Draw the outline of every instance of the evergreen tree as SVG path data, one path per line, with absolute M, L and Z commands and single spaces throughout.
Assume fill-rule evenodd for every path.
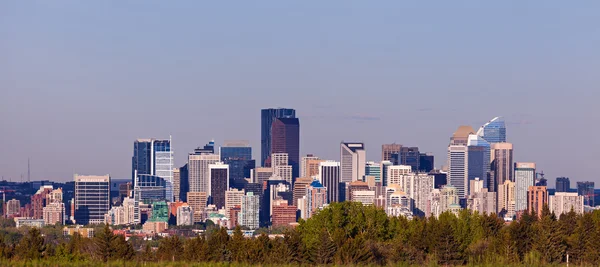
M 335 243 L 332 240 L 328 232 L 323 228 L 321 232 L 321 237 L 317 245 L 311 254 L 313 254 L 312 261 L 317 264 L 329 264 L 333 262 L 333 258 L 337 250 Z
M 95 255 L 98 259 L 104 262 L 108 262 L 110 260 L 113 253 L 112 249 L 111 244 L 114 238 L 114 235 L 110 228 L 108 224 L 105 224 L 101 231 L 96 234 L 94 238 L 94 243 L 96 248 Z
M 559 230 L 558 224 L 554 215 L 550 213 L 547 205 L 544 205 L 540 220 L 535 225 L 535 237 L 533 245 L 533 249 L 537 251 L 542 258 L 543 263 L 556 263 L 562 261 L 566 249 L 563 241 L 562 234 Z
M 162 261 L 178 261 L 183 253 L 184 252 L 183 243 L 177 234 L 173 236 L 165 238 L 160 241 L 157 252 L 157 258 Z
M 29 229 L 27 236 L 23 237 L 17 246 L 16 251 L 19 259 L 28 260 L 37 260 L 43 257 L 47 247 L 41 234 L 38 228 L 34 227 Z

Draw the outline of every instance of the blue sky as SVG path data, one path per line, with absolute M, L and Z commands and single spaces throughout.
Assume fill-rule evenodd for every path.
M 32 160 L 32 179 L 71 180 L 73 173 L 110 175 L 126 179 L 130 174 L 133 141 L 137 138 L 173 136 L 177 165 L 184 165 L 187 153 L 213 138 L 220 144 L 227 139 L 249 139 L 257 156 L 260 151 L 260 109 L 270 107 L 295 107 L 301 122 L 301 152 L 339 160 L 339 141 L 365 141 L 370 160 L 380 160 L 380 144 L 394 142 L 418 147 L 436 155 L 436 166 L 443 164 L 449 138 L 460 124 L 477 126 L 498 115 L 506 117 L 509 141 L 515 145 L 515 160 L 536 162 L 553 184 L 555 176 L 568 176 L 575 180 L 600 181 L 595 168 L 600 159 L 599 123 L 600 45 L 600 3 L 593 1 L 576 2 L 472 1 L 409 2 L 393 1 L 242 1 L 238 2 L 170 1 L 5 1 L 0 4 L 0 176 L 17 181 L 27 170 L 27 157 Z

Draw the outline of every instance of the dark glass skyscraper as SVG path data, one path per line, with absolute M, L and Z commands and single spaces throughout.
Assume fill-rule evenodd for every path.
M 420 155 L 418 147 L 400 147 L 399 152 L 391 152 L 391 160 L 394 165 L 407 165 L 412 167 L 412 171 L 418 171 L 420 163 Z
M 584 196 L 584 205 L 593 206 L 591 207 L 595 206 L 594 203 L 594 191 L 595 183 L 590 181 L 586 181 L 582 182 L 577 182 L 577 189 L 578 195 L 583 196 Z
M 570 179 L 567 177 L 557 177 L 556 180 L 556 192 L 569 192 L 570 190 Z
M 299 141 L 299 120 L 296 118 L 278 118 L 272 123 L 271 138 L 271 154 L 278 153 L 288 153 L 288 163 L 292 168 L 292 181 L 299 176 L 299 164 L 300 160 Z
M 243 189 L 246 182 L 244 179 L 250 177 L 251 170 L 255 168 L 255 161 L 251 159 L 252 155 L 252 150 L 247 141 L 238 141 L 234 142 L 230 141 L 225 143 L 223 147 L 220 148 L 220 156 L 222 162 L 229 165 L 229 177 L 230 181 L 229 186 L 240 190 Z
M 132 172 L 131 181 L 133 185 L 135 182 L 135 170 L 139 174 L 146 174 L 151 175 L 152 161 L 151 163 L 152 155 L 152 139 L 139 139 L 134 142 L 134 151 L 132 159 Z
M 434 155 L 427 153 L 420 153 L 419 168 L 419 172 L 423 172 L 427 173 L 433 170 L 435 166 L 434 163 Z
M 296 117 L 294 109 L 280 108 L 275 109 L 269 108 L 271 109 L 262 109 L 261 112 L 261 166 L 265 166 L 265 162 L 272 152 L 271 151 L 271 137 L 272 123 L 278 118 L 294 118 Z

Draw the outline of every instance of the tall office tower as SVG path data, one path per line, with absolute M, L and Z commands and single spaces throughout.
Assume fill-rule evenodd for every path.
M 594 189 L 595 185 L 594 182 L 588 181 L 586 181 L 582 182 L 577 182 L 577 194 L 584 197 L 584 205 L 590 206 L 594 207 L 594 198 L 595 194 L 594 193 Z
M 496 182 L 495 172 L 492 164 L 490 164 L 490 170 L 486 175 L 486 181 L 487 187 L 489 192 L 497 192 L 498 184 L 497 180 Z
M 433 170 L 434 170 L 435 166 L 434 159 L 434 155 L 429 153 L 420 153 L 419 158 L 420 156 L 419 163 L 419 170 L 417 171 L 427 173 Z
M 291 224 L 296 222 L 296 216 L 297 206 L 289 205 L 287 201 L 282 199 L 276 199 L 273 204 L 272 223 L 272 227 L 285 227 Z
M 467 146 L 468 152 L 468 180 L 471 181 L 476 178 L 480 178 L 483 183 L 483 187 L 488 187 L 488 185 L 486 184 L 488 172 L 490 171 L 490 146 L 488 142 L 481 137 L 477 135 L 469 135 L 468 140 Z M 468 193 L 470 196 L 471 191 L 468 189 Z
M 76 223 L 81 225 L 94 224 L 99 224 L 104 222 L 104 216 L 110 208 L 110 175 L 98 176 L 87 176 L 75 174 L 74 176 L 75 186 L 75 213 L 74 215 Z
M 312 183 L 313 179 L 308 177 L 297 178 L 293 186 L 293 196 L 292 205 L 298 207 L 299 207 L 298 203 L 298 199 L 302 198 L 302 197 L 306 196 L 306 188 Z
M 262 167 L 269 167 L 265 165 L 267 159 L 272 153 L 271 143 L 272 139 L 271 136 L 272 125 L 274 121 L 278 118 L 296 118 L 295 109 L 280 108 L 274 109 L 270 108 L 268 109 L 262 109 L 261 112 L 261 162 Z
M 419 170 L 420 162 L 420 153 L 418 147 L 401 147 L 399 153 L 393 152 L 391 156 L 391 160 L 394 165 L 407 165 L 412 167 L 412 171 L 416 172 Z
M 369 186 L 366 182 L 360 181 L 356 181 L 349 183 L 348 188 L 348 192 L 347 192 L 349 200 L 350 201 L 358 201 L 353 198 L 353 196 L 354 192 L 359 191 L 370 191 L 370 187 Z
M 230 221 L 233 219 L 229 217 L 230 215 L 230 210 L 236 206 L 241 206 L 242 197 L 245 195 L 245 190 L 241 189 L 243 190 L 234 189 L 233 188 L 228 190 L 225 193 L 225 204 L 226 216 L 228 216 Z
M 382 161 L 391 161 L 392 159 L 392 154 L 399 154 L 402 145 L 393 143 L 394 144 L 383 144 L 382 147 Z
M 300 177 L 314 177 L 318 175 L 320 162 L 326 161 L 310 154 L 302 158 L 302 164 L 301 168 Z
M 180 196 L 181 188 L 181 177 L 180 168 L 174 168 L 173 171 L 173 197 L 174 201 L 179 201 L 181 200 Z
M 262 186 L 264 182 L 270 179 L 273 174 L 273 169 L 269 167 L 258 167 L 254 169 L 253 178 L 253 182 L 261 185 Z
M 536 167 L 535 163 L 516 162 L 514 165 L 515 193 L 515 211 L 527 210 L 527 206 L 528 202 L 527 193 L 530 186 L 535 186 L 535 181 Z
M 497 184 L 503 184 L 505 180 L 514 181 L 513 174 L 513 145 L 510 143 L 492 143 L 491 147 L 494 157 L 492 164 L 492 169 L 494 172 L 495 179 Z
M 439 189 L 440 189 L 445 185 L 447 185 L 447 173 L 441 171 L 441 170 L 437 170 L 435 169 L 431 171 L 428 174 L 434 176 L 434 188 Z
M 327 203 L 327 188 L 322 185 L 322 184 L 315 180 L 307 188 L 306 199 L 305 206 L 306 204 L 305 213 L 302 217 L 305 218 L 309 218 L 313 216 L 316 212 L 324 207 Z
M 572 208 L 576 214 L 584 214 L 584 196 L 579 195 L 574 192 L 556 192 L 555 195 L 549 196 L 549 207 L 550 211 L 554 213 L 558 217 L 563 214 L 569 213 Z
M 289 158 L 287 153 L 275 153 L 271 155 L 271 164 L 273 171 L 273 175 L 277 179 L 283 180 L 288 182 L 289 184 L 293 184 L 293 169 L 291 165 L 289 165 Z
M 549 198 L 548 192 L 546 186 L 530 186 L 527 191 L 528 205 L 527 203 L 528 212 L 537 214 L 541 218 L 543 206 L 548 204 Z
M 365 176 L 373 176 L 375 180 L 375 182 L 382 182 L 381 171 L 381 165 L 378 163 L 371 161 L 367 162 L 366 161 L 365 170 Z
M 323 186 L 327 188 L 327 203 L 331 203 L 340 201 L 339 191 L 340 177 L 340 163 L 333 161 L 326 161 L 320 163 L 319 176 L 318 174 L 319 179 L 318 179 Z
M 243 189 L 245 182 L 246 184 L 245 178 L 249 178 L 251 170 L 255 168 L 255 162 L 252 158 L 252 149 L 249 145 L 248 141 L 243 140 L 241 141 L 225 141 L 224 145 L 220 149 L 220 156 L 222 162 L 229 165 L 230 184 L 232 188 Z
M 293 179 L 299 177 L 300 152 L 299 147 L 299 141 L 300 129 L 299 120 L 296 118 L 278 118 L 272 122 L 271 137 L 271 154 L 282 153 L 288 154 L 288 165 L 292 166 L 292 173 Z
M 192 207 L 187 204 L 182 204 L 184 205 L 179 206 L 176 211 L 177 215 L 176 216 L 177 220 L 177 224 L 178 226 L 185 225 L 193 225 L 193 211 Z
M 218 155 L 206 152 L 203 152 L 197 149 L 195 152 L 188 155 L 188 172 L 189 192 L 204 192 L 210 195 L 209 188 L 209 165 L 220 161 L 220 156 Z M 194 209 L 195 213 L 199 210 Z
M 502 117 L 496 117 L 481 126 L 477 132 L 477 135 L 482 137 L 490 143 L 501 143 L 506 142 L 506 128 L 505 123 Z
M 204 147 L 198 147 L 195 149 L 194 150 L 193 154 L 215 154 L 215 142 L 214 140 L 210 140 Z
M 515 214 L 515 183 L 509 180 L 507 180 L 498 186 L 498 192 L 497 196 L 498 200 L 497 202 L 498 214 L 505 212 L 505 217 L 513 217 Z
M 459 194 L 460 198 L 467 198 L 468 194 L 468 180 L 469 182 L 468 171 L 469 167 L 468 165 L 469 161 L 468 156 L 468 146 L 464 145 L 450 145 L 448 148 L 448 165 L 449 169 L 448 174 L 448 184 L 451 185 L 457 189 Z
M 346 143 L 342 142 L 340 146 L 341 148 L 340 159 L 341 157 L 340 166 L 340 182 L 348 183 L 354 181 L 361 180 L 365 174 L 366 158 L 366 154 L 365 147 L 363 143 Z
M 557 177 L 556 180 L 556 191 L 554 192 L 569 192 L 570 190 L 570 181 L 568 177 Z
M 187 200 L 187 194 L 189 191 L 189 183 L 188 168 L 188 164 L 183 165 L 180 169 L 179 167 L 180 183 L 180 187 L 179 196 L 181 201 L 186 202 Z
M 221 209 L 225 207 L 225 193 L 229 187 L 229 165 L 225 164 L 221 162 L 217 162 L 217 163 L 209 165 L 209 193 L 210 191 L 209 199 L 211 204 L 215 205 L 217 209 Z
M 142 223 L 142 216 L 140 207 L 144 204 L 149 204 L 153 202 L 159 201 L 163 201 L 167 198 L 166 191 L 166 181 L 161 177 L 156 176 L 152 175 L 142 174 L 143 175 L 137 174 L 134 187 L 134 223 Z
M 280 197 L 289 201 L 288 202 L 292 202 L 293 193 L 291 190 L 290 184 L 283 180 L 270 179 L 265 182 L 264 187 L 264 192 L 261 199 L 260 220 L 261 226 L 267 226 L 271 223 L 272 208 L 272 202 Z
M 461 125 L 456 131 L 455 131 L 453 135 L 450 139 L 451 140 L 450 145 L 459 145 L 466 146 L 468 145 L 468 141 L 469 135 L 473 134 L 475 133 L 474 129 L 470 126 Z
M 137 175 L 154 175 L 163 178 L 167 184 L 167 199 L 171 201 L 173 200 L 173 165 L 174 161 L 173 156 L 173 152 L 171 148 L 171 139 L 139 139 L 134 142 L 134 154 L 132 159 L 132 183 L 135 184 L 135 176 L 133 176 L 137 171 Z
M 255 195 L 251 192 L 247 192 L 245 196 L 242 197 L 242 201 L 241 208 L 240 212 L 238 216 L 238 224 L 246 227 L 252 230 L 259 228 L 259 223 L 260 223 L 259 219 L 260 197 Z
M 206 192 L 188 192 L 187 195 L 187 202 L 194 212 L 193 213 L 193 221 L 194 223 L 198 222 L 202 222 L 204 214 L 204 211 L 207 205 L 207 196 Z
M 31 197 L 31 207 L 33 215 L 33 219 L 43 219 L 43 209 L 46 205 L 47 201 L 47 196 L 53 189 L 54 188 L 50 185 L 44 185 L 46 186 L 41 186 L 37 192 L 32 196 Z
M 388 179 L 389 167 L 393 165 L 391 161 L 383 161 L 380 163 L 381 169 L 381 173 L 380 178 L 383 186 L 387 186 L 388 184 Z
M 399 185 L 403 182 L 401 180 L 403 175 L 407 175 L 412 173 L 412 167 L 407 165 L 392 165 L 394 166 L 389 166 L 387 170 L 387 178 L 386 176 L 387 184 L 388 186 L 394 184 Z

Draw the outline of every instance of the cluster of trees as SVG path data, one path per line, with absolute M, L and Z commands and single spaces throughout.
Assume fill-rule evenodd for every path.
M 388 217 L 383 210 L 370 206 L 363 206 L 359 203 L 334 203 L 294 229 L 288 229 L 281 237 L 270 238 L 264 233 L 254 238 L 244 238 L 239 228 L 230 236 L 224 228 L 212 228 L 200 236 L 186 239 L 178 236 L 163 238 L 158 241 L 142 243 L 134 240 L 126 241 L 122 236 L 114 235 L 107 226 L 98 231 L 95 237 L 90 239 L 76 236 L 55 243 L 41 235 L 38 229 L 32 229 L 15 243 L 0 235 L 0 257 L 4 259 L 26 260 L 33 259 L 55 259 L 73 261 L 112 261 L 117 260 L 147 262 L 232 262 L 254 264 L 369 264 L 382 265 L 400 263 L 419 265 L 433 263 L 449 265 L 481 264 L 485 263 L 534 265 L 565 262 L 568 254 L 572 264 L 600 265 L 600 211 L 578 215 L 573 212 L 556 217 L 546 207 L 540 216 L 525 213 L 519 220 L 507 224 L 495 215 L 479 214 L 464 210 L 457 216 L 446 212 L 438 218 L 419 218 L 408 220 L 402 217 Z

